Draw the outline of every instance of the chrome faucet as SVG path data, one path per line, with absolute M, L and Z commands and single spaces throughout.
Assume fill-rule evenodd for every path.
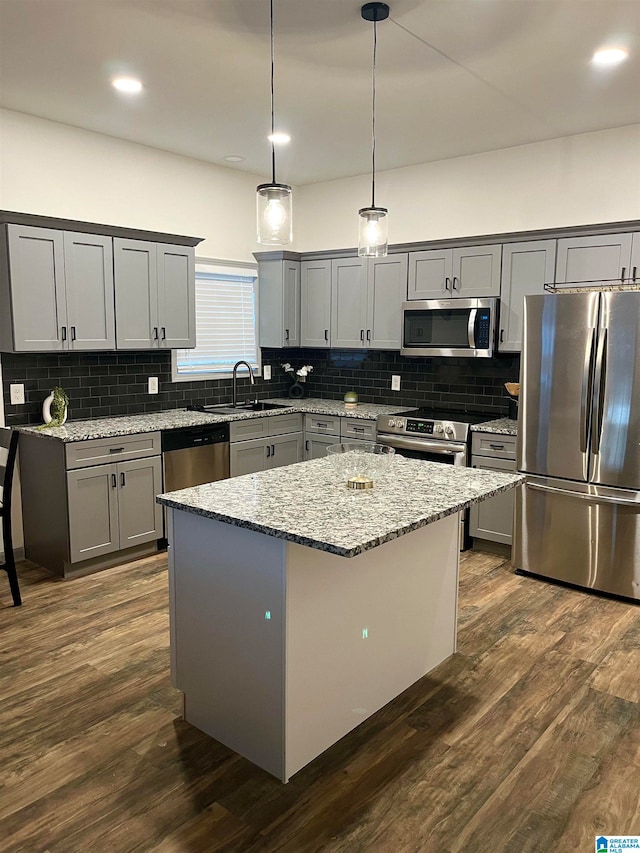
M 249 372 L 249 376 L 251 385 L 254 385 L 255 383 L 253 372 L 251 367 L 246 361 L 242 360 L 236 363 L 233 368 L 233 399 L 232 404 L 234 408 L 237 406 L 237 373 L 238 367 L 242 365 L 246 366 Z

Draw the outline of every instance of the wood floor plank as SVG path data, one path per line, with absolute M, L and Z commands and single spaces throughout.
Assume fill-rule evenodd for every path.
M 435 849 L 450 853 L 487 849 L 508 853 L 592 850 L 594 832 L 637 832 L 640 821 L 639 607 L 515 575 L 501 556 L 467 552 L 461 562 L 459 652 L 316 759 L 285 785 L 181 720 L 181 696 L 169 681 L 166 555 L 158 555 L 85 578 L 65 582 L 26 562 L 19 567 L 25 605 L 11 609 L 0 591 L 0 850 L 12 853 L 131 853 L 151 850 L 168 853 L 415 853 Z

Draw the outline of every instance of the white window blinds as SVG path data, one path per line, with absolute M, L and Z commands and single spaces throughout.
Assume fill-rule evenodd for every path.
M 197 263 L 196 268 L 196 348 L 176 350 L 176 370 L 178 377 L 204 378 L 206 374 L 214 378 L 218 375 L 230 374 L 235 363 L 243 359 L 257 369 L 259 365 L 256 335 L 256 270 Z

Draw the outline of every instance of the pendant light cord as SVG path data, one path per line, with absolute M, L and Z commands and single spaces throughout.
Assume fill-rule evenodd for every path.
M 274 94 L 274 27 L 273 0 L 270 0 L 270 58 L 271 56 L 270 73 L 271 101 L 271 134 L 272 138 L 271 142 L 272 154 L 272 183 L 276 183 L 276 165 L 275 144 L 273 140 L 273 136 L 275 132 L 275 121 L 274 117 L 275 113 Z
M 372 202 L 371 206 L 375 208 L 375 183 L 376 161 L 376 69 L 377 39 L 377 20 L 373 21 L 373 53 L 372 76 Z

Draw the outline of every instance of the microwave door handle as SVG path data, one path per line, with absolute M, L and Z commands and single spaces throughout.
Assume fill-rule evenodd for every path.
M 477 308 L 473 308 L 469 313 L 468 328 L 468 344 L 471 349 L 475 349 L 476 345 L 475 340 L 475 328 L 477 313 Z

